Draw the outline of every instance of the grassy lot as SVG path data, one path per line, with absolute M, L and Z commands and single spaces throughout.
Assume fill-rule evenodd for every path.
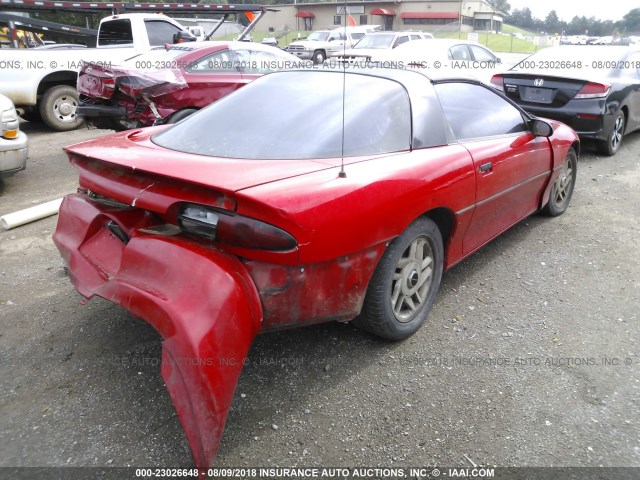
M 478 43 L 483 45 L 496 52 L 529 53 L 533 53 L 542 47 L 537 47 L 531 42 L 524 39 L 517 38 L 510 35 L 501 35 L 483 32 L 478 34 Z M 467 39 L 467 32 L 438 32 L 434 35 L 439 38 Z
M 488 33 L 479 33 L 478 42 L 483 45 L 496 52 L 529 53 L 533 53 L 543 47 L 536 47 L 533 43 L 526 40 L 512 36 L 511 33 L 519 33 L 526 36 L 533 36 L 535 33 L 509 25 L 503 25 L 503 35 Z M 252 36 L 253 42 L 260 42 L 266 37 L 273 37 L 278 38 L 280 47 L 285 47 L 299 38 L 305 38 L 312 32 L 303 31 L 275 32 L 253 31 Z M 435 32 L 435 37 L 440 38 L 467 39 L 467 32 Z M 235 35 L 224 36 L 221 40 L 233 40 Z
M 532 36 L 536 35 L 536 33 L 531 31 L 520 28 L 512 25 L 504 24 L 503 24 L 502 28 L 502 32 L 506 34 L 517 33 L 519 33 L 525 36 Z

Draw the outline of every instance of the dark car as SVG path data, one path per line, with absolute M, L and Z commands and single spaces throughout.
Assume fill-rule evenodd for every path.
M 570 126 L 582 137 L 596 140 L 601 154 L 614 155 L 618 150 L 624 135 L 640 128 L 640 46 L 628 47 L 602 46 L 563 46 L 544 49 L 522 61 L 507 72 L 493 76 L 491 83 L 526 110 L 533 114 L 558 120 Z
M 245 85 L 266 73 L 299 66 L 300 61 L 295 57 L 277 48 L 250 42 L 219 42 L 198 42 L 160 47 L 128 59 L 123 65 L 115 67 L 92 63 L 85 63 L 79 74 L 77 83 L 81 104 L 77 113 L 94 127 L 120 130 L 176 122 Z
M 259 332 L 330 321 L 356 320 L 357 326 L 383 337 L 399 341 L 419 330 L 435 300 L 443 273 L 513 225 L 539 210 L 556 217 L 567 209 L 574 188 L 580 143 L 574 131 L 559 122 L 534 119 L 490 87 L 461 78 L 430 79 L 418 71 L 388 70 L 344 73 L 327 70 L 270 73 L 177 124 L 130 130 L 65 148 L 79 175 L 80 190 L 63 201 L 54 238 L 77 290 L 86 297 L 101 296 L 151 323 L 163 337 L 162 375 L 183 424 L 198 468 L 212 464 L 240 372 L 252 341 Z

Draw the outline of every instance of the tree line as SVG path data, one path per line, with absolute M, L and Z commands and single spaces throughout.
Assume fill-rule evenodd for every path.
M 602 36 L 640 34 L 640 8 L 634 8 L 624 15 L 621 20 L 615 21 L 598 19 L 593 16 L 574 16 L 570 22 L 559 19 L 555 10 L 550 11 L 544 20 L 534 17 L 528 7 L 511 11 L 511 7 L 507 0 L 489 0 L 490 4 L 497 10 L 505 14 L 505 23 L 536 32 L 544 32 L 548 34 Z

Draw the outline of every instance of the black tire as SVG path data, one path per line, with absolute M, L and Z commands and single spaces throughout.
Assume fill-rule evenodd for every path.
M 314 64 L 322 64 L 326 59 L 326 55 L 324 51 L 320 50 L 316 50 L 313 54 L 312 59 Z
M 28 107 L 30 108 L 26 109 L 22 115 L 20 115 L 22 119 L 27 121 L 31 123 L 40 123 L 42 122 L 42 118 L 38 109 L 36 108 Z
M 170 116 L 166 123 L 169 124 L 174 124 L 191 115 L 197 111 L 196 109 L 187 108 L 174 113 Z
M 381 259 L 369 283 L 361 314 L 354 322 L 356 326 L 381 337 L 394 340 L 402 340 L 414 334 L 422 325 L 431 309 L 440 286 L 443 268 L 443 243 L 440 231 L 434 221 L 423 217 L 411 224 L 402 235 L 391 242 Z
M 549 196 L 549 200 L 542 210 L 543 214 L 554 217 L 563 214 L 568 207 L 574 190 L 577 174 L 577 155 L 574 149 L 570 148 L 564 161 L 562 169 L 558 177 L 552 186 Z
M 76 114 L 79 103 L 78 94 L 75 88 L 67 85 L 60 85 L 49 88 L 45 93 L 39 103 L 39 111 L 43 121 L 49 128 L 58 131 L 68 131 L 73 130 L 83 125 L 84 119 L 80 117 Z
M 624 134 L 626 123 L 624 112 L 621 110 L 616 113 L 616 117 L 614 121 L 613 125 L 607 135 L 607 139 L 598 143 L 598 152 L 607 156 L 612 156 L 616 154 L 621 144 Z

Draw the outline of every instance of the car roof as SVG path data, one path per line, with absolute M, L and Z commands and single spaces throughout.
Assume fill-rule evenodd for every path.
M 373 31 L 367 33 L 366 36 L 374 36 L 389 35 L 393 35 L 410 34 L 414 34 L 423 35 L 423 33 L 422 32 L 410 31 Z
M 485 47 L 476 42 L 471 42 L 466 40 L 450 39 L 443 39 L 434 38 L 430 39 L 425 39 L 421 41 L 428 41 L 430 46 L 453 46 L 462 44 L 467 45 L 471 45 Z M 406 45 L 411 43 L 416 44 L 422 44 L 420 39 L 403 45 Z
M 403 84 L 411 94 L 409 85 L 416 84 L 422 79 L 433 83 L 453 82 L 458 81 L 486 85 L 471 74 L 462 73 L 458 70 L 451 70 L 447 69 L 439 70 L 431 70 L 399 68 L 368 68 L 364 70 L 351 69 L 333 68 L 334 69 L 307 70 L 302 71 L 311 71 L 330 72 L 338 74 L 349 74 L 366 75 L 393 80 Z

